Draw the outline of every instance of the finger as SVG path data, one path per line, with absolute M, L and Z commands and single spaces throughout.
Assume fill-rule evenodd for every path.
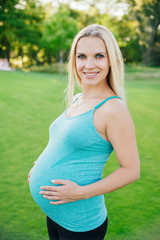
M 51 182 L 55 184 L 60 184 L 65 185 L 67 182 L 67 180 L 57 179 L 51 180 Z
M 52 196 L 56 196 L 57 194 L 57 192 L 51 191 L 41 191 L 38 193 L 45 195 Z
M 32 169 L 31 169 L 28 175 L 29 178 L 32 172 Z
M 43 195 L 43 199 L 44 198 L 51 200 L 59 200 L 59 197 L 53 196 L 49 196 Z
M 57 187 L 59 186 L 44 186 L 40 187 L 40 189 L 52 191 L 57 192 L 59 188 Z
M 62 201 L 53 201 L 55 202 L 51 202 L 49 203 L 55 205 L 64 204 L 64 202 Z

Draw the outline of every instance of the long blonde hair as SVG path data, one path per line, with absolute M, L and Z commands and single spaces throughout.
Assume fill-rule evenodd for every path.
M 106 27 L 97 24 L 93 24 L 86 27 L 79 32 L 75 37 L 73 41 L 72 46 L 70 51 L 68 67 L 68 76 L 67 99 L 67 103 L 68 107 L 71 103 L 72 104 L 74 93 L 74 88 L 75 78 L 76 78 L 78 85 L 81 86 L 82 84 L 81 80 L 77 73 L 76 66 L 76 56 L 75 58 L 77 44 L 80 39 L 84 37 L 97 37 L 103 40 L 105 44 L 109 59 L 110 63 L 110 69 L 106 80 L 111 89 L 113 90 L 115 94 L 121 98 L 126 103 L 125 91 L 124 84 L 124 68 L 123 59 L 118 44 L 113 35 Z

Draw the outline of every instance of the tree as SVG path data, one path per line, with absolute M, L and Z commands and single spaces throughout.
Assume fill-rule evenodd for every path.
M 128 15 L 129 20 L 130 19 L 132 18 L 132 21 L 137 21 L 137 27 L 136 32 L 138 35 L 138 41 L 142 54 L 143 61 L 144 65 L 146 65 L 150 64 L 153 58 L 153 49 L 155 49 L 154 45 L 157 45 L 158 50 L 160 55 L 160 48 L 156 41 L 159 41 L 159 33 L 160 27 L 159 29 L 160 23 L 160 1 L 158 0 L 121 0 L 122 2 L 126 2 L 128 3 L 130 7 Z
M 30 58 L 31 65 L 34 61 L 36 64 L 40 64 L 38 60 L 37 55 L 40 49 L 40 42 L 42 35 L 43 28 L 42 24 L 45 16 L 44 10 L 39 1 L 35 0 L 26 0 L 25 7 L 23 10 L 23 12 L 22 16 L 20 16 L 21 21 L 21 25 L 23 20 L 24 25 L 19 28 L 15 31 L 20 43 L 22 46 L 24 45 L 27 47 L 23 50 L 23 46 L 22 48 L 22 55 L 24 50 Z
M 72 41 L 74 37 L 77 34 L 78 30 L 77 23 L 71 16 L 70 18 L 70 13 L 68 10 L 67 6 L 63 5 L 60 5 L 59 9 L 57 11 L 50 19 L 45 22 L 43 35 L 42 44 L 45 48 L 49 50 L 53 57 L 59 55 L 59 59 L 60 73 L 64 72 L 63 71 L 63 58 L 64 52 L 66 52 L 70 48 Z
M 9 61 L 11 48 L 12 47 L 12 43 L 15 39 L 15 35 L 13 31 L 12 30 L 14 22 L 13 21 L 14 18 L 17 19 L 17 9 L 14 7 L 18 4 L 18 0 L 1 0 L 0 3 L 0 56 L 3 58 L 7 58 Z
M 142 5 L 140 10 L 137 11 L 136 16 L 137 19 L 139 23 L 140 37 L 140 43 L 143 55 L 143 61 L 145 65 L 148 65 L 151 61 L 151 57 L 155 41 L 158 31 L 158 27 L 160 23 L 160 1 L 158 0 L 154 0 L 150 1 L 144 1 Z
M 42 24 L 41 23 L 44 17 L 44 13 L 39 1 L 33 0 L 20 1 L 18 0 L 10 1 L 12 0 L 2 0 L 0 8 L 0 57 L 10 59 L 12 52 L 12 57 L 18 55 L 23 59 L 24 54 L 27 54 L 32 62 L 33 58 L 37 63 L 37 53 L 39 49 L 39 42 L 41 37 L 41 33 L 42 29 L 41 28 Z

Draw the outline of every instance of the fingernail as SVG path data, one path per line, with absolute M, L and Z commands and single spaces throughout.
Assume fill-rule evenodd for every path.
M 53 183 L 57 180 L 51 180 L 52 184 Z

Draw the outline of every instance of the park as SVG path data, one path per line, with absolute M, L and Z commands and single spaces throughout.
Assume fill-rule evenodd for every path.
M 1 165 L 0 172 L 0 180 L 1 184 L 0 191 L 0 239 L 5 240 L 48 240 L 46 225 L 46 216 L 34 201 L 30 193 L 27 178 L 29 171 L 47 144 L 49 137 L 48 133 L 50 124 L 65 110 L 66 104 L 64 100 L 67 83 L 67 64 L 68 54 L 72 39 L 79 29 L 92 23 L 106 24 L 108 20 L 109 26 L 116 36 L 124 57 L 127 105 L 135 126 L 137 143 L 141 162 L 141 176 L 139 180 L 130 185 L 105 195 L 105 203 L 108 211 L 109 219 L 108 229 L 105 240 L 158 240 L 160 236 L 159 224 L 160 220 L 159 181 L 159 170 L 160 120 L 160 52 L 159 39 L 160 35 L 159 20 L 153 41 L 142 25 L 147 23 L 148 19 L 147 13 L 151 15 L 143 2 L 137 13 L 139 17 L 132 20 L 129 12 L 120 19 L 103 13 L 99 13 L 94 0 L 90 8 L 90 15 L 85 11 L 72 9 L 68 5 L 60 3 L 60 7 L 52 7 L 58 9 L 51 17 L 50 12 L 51 2 L 44 5 L 36 5 L 35 1 L 26 1 L 26 7 L 22 8 L 14 7 L 20 2 L 15 0 L 10 10 L 9 5 L 3 6 L 3 10 L 8 8 L 8 17 L 4 14 L 0 26 L 5 26 L 2 32 L 0 28 L 0 58 L 9 60 L 9 68 L 0 70 L 0 161 Z M 103 176 L 104 178 L 119 167 L 114 151 L 105 165 Z M 154 23 L 154 17 L 150 17 L 150 28 Z M 153 6 L 159 1 L 148 1 Z M 81 91 L 77 84 L 75 94 Z M 145 21 L 141 22 L 142 13 L 145 17 Z M 130 10 L 135 11 L 135 6 L 130 6 Z M 14 23 L 9 18 L 16 17 Z M 7 27 L 11 34 L 6 34 Z M 56 33 L 55 38 L 51 33 L 52 31 Z M 46 20 L 42 27 L 44 15 Z M 2 22 L 6 18 L 8 24 Z M 142 34 L 145 39 L 142 44 Z M 138 25 L 138 18 L 142 26 Z M 68 35 L 66 30 L 70 26 Z M 136 27 L 138 29 L 134 35 Z M 20 21 L 24 22 L 21 26 Z M 127 38 L 132 35 L 131 39 Z M 130 1 L 126 1 L 128 5 Z

